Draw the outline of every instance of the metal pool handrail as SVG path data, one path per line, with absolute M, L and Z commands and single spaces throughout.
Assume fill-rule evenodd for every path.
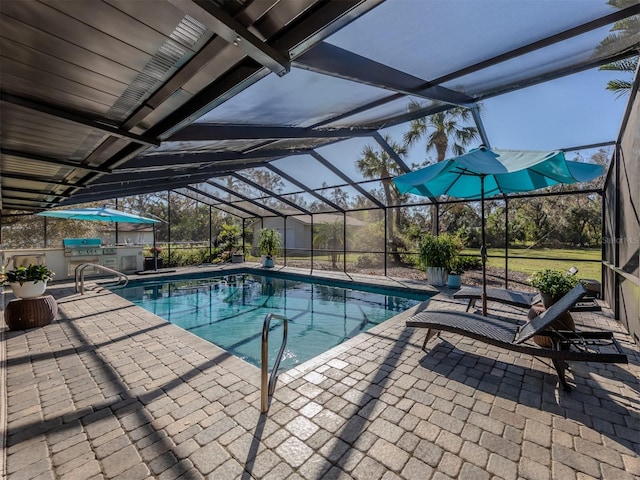
M 262 333 L 261 369 L 261 413 L 266 413 L 268 409 L 269 399 L 274 393 L 278 372 L 278 368 L 286 346 L 288 327 L 288 320 L 285 316 L 270 313 L 265 316 Z M 269 380 L 267 380 L 268 374 L 268 336 L 270 324 L 272 318 L 278 319 L 283 321 L 283 338 L 281 347 L 275 361 Z
M 128 276 L 125 274 L 116 270 L 97 264 L 91 263 L 83 263 L 75 267 L 75 288 L 77 292 L 84 294 L 84 270 L 89 267 L 92 267 L 99 270 L 116 275 L 118 279 L 116 283 L 112 286 L 121 286 L 123 287 L 127 285 L 129 280 Z

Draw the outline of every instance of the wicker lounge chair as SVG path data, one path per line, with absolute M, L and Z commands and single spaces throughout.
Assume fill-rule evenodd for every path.
M 487 288 L 487 300 L 523 308 L 529 308 L 536 304 L 541 302 L 540 294 L 533 293 L 516 290 L 496 288 Z M 477 300 L 481 300 L 482 296 L 482 287 L 464 287 L 454 293 L 453 298 L 458 299 L 468 299 L 467 312 L 474 307 Z M 596 303 L 594 298 L 583 298 L 580 302 L 576 302 L 570 311 L 600 311 L 601 307 Z
M 568 311 L 586 292 L 582 285 L 578 284 L 569 293 L 543 313 L 523 324 L 518 325 L 514 320 L 476 315 L 471 313 L 444 311 L 424 311 L 413 316 L 406 323 L 407 327 L 428 328 L 423 347 L 425 351 L 427 342 L 442 331 L 455 333 L 509 350 L 551 359 L 557 372 L 562 387 L 568 392 L 571 388 L 565 379 L 566 361 L 579 361 L 613 363 L 628 363 L 627 357 L 611 332 L 590 331 L 586 332 L 562 331 L 549 329 L 555 320 Z M 524 343 L 537 335 L 542 335 L 550 338 L 552 343 L 551 349 Z

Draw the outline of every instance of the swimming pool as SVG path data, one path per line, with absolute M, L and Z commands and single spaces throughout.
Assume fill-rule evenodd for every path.
M 281 369 L 287 369 L 314 357 L 427 299 L 430 295 L 425 293 L 385 291 L 379 287 L 362 286 L 366 291 L 326 284 L 311 283 L 295 278 L 278 278 L 248 273 L 231 275 L 156 281 L 131 282 L 126 288 L 112 290 L 145 309 L 259 367 L 260 363 L 262 326 L 267 313 L 285 315 L 289 319 L 287 347 L 281 362 Z M 269 348 L 269 366 L 273 365 L 282 337 L 282 322 L 274 320 L 271 325 Z

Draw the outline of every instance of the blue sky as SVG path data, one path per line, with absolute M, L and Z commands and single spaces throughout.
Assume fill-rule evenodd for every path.
M 483 120 L 493 147 L 500 148 L 544 150 L 551 150 L 616 140 L 628 97 L 617 98 L 613 93 L 605 89 L 608 79 L 624 77 L 624 74 L 593 70 L 576 74 L 490 99 L 484 102 L 485 112 Z
M 624 73 L 600 71 L 596 69 L 583 72 L 547 82 L 489 99 L 482 102 L 482 117 L 492 148 L 523 150 L 552 150 L 575 147 L 616 140 L 628 97 L 617 98 L 614 94 L 606 89 L 607 81 L 613 78 L 624 78 Z M 321 154 L 336 165 L 355 182 L 365 180 L 354 164 L 366 143 L 379 148 L 371 138 L 356 138 L 317 149 Z M 422 163 L 426 158 L 424 140 L 411 149 L 404 161 L 409 165 Z M 319 182 L 316 169 L 297 168 L 294 176 L 315 186 Z M 389 134 L 394 141 L 401 143 L 403 134 L 409 127 L 408 123 L 381 130 L 381 134 Z M 586 161 L 595 150 L 580 152 Z M 435 160 L 435 152 L 430 152 L 429 157 Z M 479 146 L 479 141 L 468 148 Z M 574 155 L 569 153 L 568 158 L 574 159 Z M 331 184 L 330 178 L 325 179 Z
M 492 147 L 499 149 L 532 150 L 556 150 L 616 140 L 625 110 L 628 97 L 617 98 L 615 94 L 605 89 L 609 79 L 626 77 L 624 73 L 592 69 L 485 100 L 482 104 L 482 119 Z M 425 160 L 424 141 L 410 151 L 406 159 L 408 163 L 420 163 Z M 401 125 L 384 130 L 397 141 L 401 140 L 403 132 L 408 129 L 408 125 Z M 435 152 L 430 152 L 430 158 L 435 159 Z

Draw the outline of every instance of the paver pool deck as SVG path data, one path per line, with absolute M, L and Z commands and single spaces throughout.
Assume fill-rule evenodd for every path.
M 0 463 L 8 480 L 37 479 L 264 479 L 474 479 L 602 479 L 619 480 L 640 478 L 640 356 L 638 348 L 609 311 L 573 313 L 578 328 L 612 329 L 629 357 L 629 364 L 573 363 L 568 378 L 575 387 L 569 394 L 557 388 L 557 377 L 550 363 L 448 333 L 431 342 L 428 354 L 421 350 L 424 332 L 405 327 L 405 319 L 417 308 L 465 309 L 465 304 L 451 300 L 446 290 L 424 305 L 410 310 L 281 375 L 267 415 L 260 415 L 260 370 L 102 288 L 90 289 L 83 295 L 76 294 L 72 284 L 55 283 L 47 291 L 58 299 L 58 318 L 43 328 L 11 332 L 3 324 L 0 352 L 2 381 L 0 421 L 6 443 Z M 526 318 L 525 312 L 490 303 L 491 313 L 516 314 Z

